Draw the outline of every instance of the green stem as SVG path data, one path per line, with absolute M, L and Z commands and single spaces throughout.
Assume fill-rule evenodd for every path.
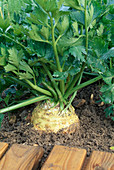
M 84 71 L 83 73 L 89 75 L 94 76 L 98 76 L 98 73 L 92 73 Z
M 35 86 L 36 84 L 36 79 L 34 74 L 33 77 Z
M 110 68 L 111 70 L 113 66 L 112 62 L 113 64 L 113 59 L 111 57 L 110 59 Z
M 46 40 L 40 40 L 40 42 L 48 43 L 48 44 L 52 45 L 52 43 L 50 41 Z
M 57 38 L 55 43 L 56 43 L 57 46 L 57 43 L 59 40 L 63 35 L 59 35 L 58 38 Z
M 53 95 L 55 99 L 56 102 L 57 100 L 57 95 L 54 89 L 45 82 L 42 82 L 42 83 L 45 87 L 49 89 L 49 90 Z
M 10 76 L 8 76 L 6 75 L 7 80 L 12 82 L 12 80 L 14 84 L 14 82 L 19 84 L 20 84 L 20 85 L 25 87 L 31 90 L 31 91 L 35 96 L 39 94 L 36 93 L 36 90 L 35 92 L 31 86 L 30 86 L 25 82 L 21 80 L 21 81 L 14 77 Z
M 65 92 L 69 86 L 71 82 L 71 77 L 69 73 L 68 75 L 65 87 Z
M 60 103 L 61 108 L 64 108 L 63 102 L 65 102 L 63 98 L 62 94 L 57 85 L 52 76 L 50 72 L 45 64 L 42 64 L 42 65 L 44 68 L 46 72 L 52 83 L 52 84 L 56 91 L 58 95 Z
M 62 71 L 65 65 L 65 61 L 63 61 L 62 67 Z
M 58 54 L 56 45 L 58 40 L 61 36 L 58 37 L 57 41 L 55 41 L 54 30 L 53 19 L 50 15 L 51 27 L 52 41 L 54 53 L 55 54 L 55 58 L 57 66 L 58 71 L 61 72 L 62 72 L 62 69 L 60 63 Z M 61 80 L 60 83 L 60 90 L 63 95 L 65 90 L 65 85 L 63 80 Z
M 57 50 L 56 45 L 54 34 L 54 27 L 53 23 L 53 19 L 50 15 L 51 27 L 52 40 L 53 46 L 55 57 L 56 62 L 58 71 L 62 72 L 62 69 L 61 68 L 59 59 Z
M 25 80 L 31 87 L 39 92 L 49 96 L 52 96 L 52 94 L 48 91 L 42 88 L 38 87 L 38 86 L 33 84 L 31 81 L 27 80 Z
M 103 78 L 102 77 L 101 75 L 97 77 L 90 80 L 79 85 L 75 87 L 70 91 L 69 95 L 70 95 L 74 92 L 78 90 L 91 84 Z M 65 94 L 64 98 L 65 100 L 67 96 Z
M 73 95 L 72 95 L 68 104 L 64 110 L 65 111 L 69 108 L 72 102 L 77 94 L 77 90 L 76 90 Z M 77 85 L 79 85 L 81 81 L 82 77 L 82 73 L 81 75 Z
M 8 107 L 1 109 L 0 112 L 1 114 L 6 112 L 10 111 L 21 108 L 22 107 L 29 105 L 36 102 L 44 100 L 49 99 L 49 97 L 44 95 L 45 96 L 36 97 L 32 99 L 27 100 L 21 103 Z
M 87 0 L 85 0 L 85 25 L 86 39 L 86 51 L 88 54 L 88 33 L 87 20 Z M 87 59 L 87 55 L 86 53 L 85 59 Z
M 83 25 L 81 25 L 81 36 L 83 33 Z
M 70 91 L 71 91 L 80 77 L 80 76 L 83 72 L 85 67 L 85 63 L 83 63 L 82 67 L 79 73 L 75 76 L 73 80 L 68 87 L 65 93 L 66 98 L 70 97 L 69 96 Z

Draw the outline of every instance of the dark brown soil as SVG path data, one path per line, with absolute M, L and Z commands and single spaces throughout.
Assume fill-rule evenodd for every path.
M 32 105 L 19 110 L 20 111 L 13 111 L 16 116 L 16 122 L 12 124 L 12 122 L 9 123 L 8 116 L 6 115 L 3 121 L 1 130 L 0 131 L 0 141 L 2 142 L 6 142 L 10 144 L 15 144 L 13 143 L 32 145 L 38 144 L 38 145 L 43 147 L 45 151 L 44 155 L 41 161 L 40 165 L 41 167 L 52 149 L 54 145 L 63 145 L 71 147 L 86 148 L 88 157 L 92 151 L 92 150 L 96 150 L 112 152 L 110 149 L 111 146 L 114 146 L 114 122 L 108 118 L 105 117 L 105 115 L 104 111 L 107 106 L 105 105 L 101 106 L 96 102 L 100 100 L 98 86 L 95 84 L 82 89 L 83 90 L 79 91 L 76 97 L 73 102 L 73 106 L 76 108 L 76 112 L 79 117 L 80 121 L 80 129 L 78 132 L 69 135 L 60 133 L 55 134 L 53 133 L 48 134 L 44 133 L 41 134 L 36 131 L 30 123 L 29 120 L 29 115 L 31 115 L 31 113 L 35 105 Z M 76 106 L 77 102 L 80 99 L 85 99 L 86 101 L 84 105 L 77 108 Z M 89 99 L 92 93 L 93 94 L 95 103 Z

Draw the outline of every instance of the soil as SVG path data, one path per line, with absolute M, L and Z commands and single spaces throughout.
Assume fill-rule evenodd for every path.
M 13 112 L 13 116 L 9 122 L 8 115 L 6 114 L 2 123 L 2 126 L 0 130 L 0 141 L 9 143 L 10 145 L 16 143 L 20 144 L 33 145 L 33 146 L 38 145 L 43 147 L 45 152 L 43 158 L 42 158 L 39 166 L 39 170 L 41 166 L 42 166 L 53 147 L 55 145 L 62 145 L 72 147 L 85 148 L 87 151 L 87 156 L 89 156 L 93 149 L 94 150 L 113 152 L 109 147 L 114 146 L 114 123 L 110 118 L 106 118 L 104 110 L 105 110 L 107 106 L 102 104 L 99 103 L 101 103 L 99 95 L 100 95 L 98 84 L 94 84 L 80 90 L 74 100 L 72 104 L 75 108 L 76 109 L 76 113 L 78 116 L 80 120 L 80 129 L 74 133 L 72 134 L 64 134 L 60 132 L 56 133 L 58 134 L 52 133 L 48 133 L 50 134 L 44 133 L 40 133 L 34 129 L 32 124 L 30 123 L 30 119 L 31 113 L 35 106 L 35 104 L 22 108 Z M 83 100 L 82 99 L 86 100 L 85 101 L 82 105 L 77 105 L 77 101 Z M 92 95 L 93 93 L 93 99 L 90 99 Z

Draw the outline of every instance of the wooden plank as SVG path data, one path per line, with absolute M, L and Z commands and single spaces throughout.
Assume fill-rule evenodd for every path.
M 39 160 L 40 160 L 43 155 L 43 148 L 42 148 L 38 146 L 32 146 L 16 144 L 13 144 L 12 146 L 4 156 L 1 160 L 0 163 L 0 170 L 14 170 L 12 169 L 19 170 L 29 170 L 33 169 L 35 170 L 37 168 Z
M 51 152 L 47 160 L 44 164 L 41 170 L 80 170 L 83 164 L 86 154 L 86 150 L 84 149 L 72 148 L 74 147 L 70 148 L 65 146 L 62 146 L 56 145 Z
M 90 157 L 89 161 L 85 169 L 86 170 L 114 170 L 114 153 L 103 152 L 97 151 L 93 151 L 91 156 Z
M 8 144 L 3 142 L 0 142 L 0 160 L 1 158 L 7 149 L 8 148 Z

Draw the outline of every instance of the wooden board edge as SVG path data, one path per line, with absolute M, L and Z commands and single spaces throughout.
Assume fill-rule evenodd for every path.
M 8 146 L 8 143 L 2 142 L 4 143 L 0 142 L 0 144 L 4 145 L 3 146 L 1 150 L 0 148 L 0 160 L 8 148 L 9 144 Z

